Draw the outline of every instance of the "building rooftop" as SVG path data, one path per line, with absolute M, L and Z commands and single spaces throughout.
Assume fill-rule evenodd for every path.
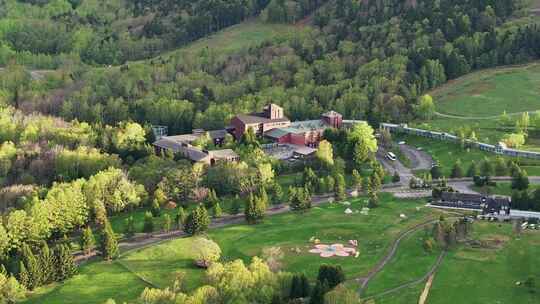
M 209 151 L 209 153 L 210 157 L 218 159 L 228 159 L 237 158 L 239 157 L 237 153 L 234 150 L 230 149 L 224 149 L 220 150 L 215 150 Z
M 325 129 L 329 126 L 322 120 L 318 119 L 319 120 L 311 120 L 299 121 L 291 122 L 290 126 L 287 128 L 305 131 L 320 129 Z
M 260 123 L 279 122 L 287 122 L 290 120 L 286 117 L 284 117 L 277 119 L 269 119 L 264 117 L 251 114 L 237 114 L 239 115 L 234 116 L 245 124 L 256 124 Z
M 318 150 L 313 148 L 305 146 L 301 146 L 294 150 L 294 154 L 295 153 L 306 156 L 310 155 L 316 152 Z

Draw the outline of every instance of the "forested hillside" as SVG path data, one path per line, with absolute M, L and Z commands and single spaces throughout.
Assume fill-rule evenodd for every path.
M 268 4 L 270 0 L 203 0 L 191 1 L 97 0 L 1 0 L 0 5 L 0 67 L 14 60 L 21 64 L 38 68 L 55 68 L 73 62 L 81 62 L 94 65 L 113 65 L 157 55 L 166 50 L 178 47 L 229 26 L 258 15 Z M 268 21 L 293 21 L 310 13 L 324 1 L 314 0 L 304 1 L 273 1 Z
M 23 104 L 26 111 L 37 110 L 71 119 L 112 124 L 128 119 L 156 124 L 168 125 L 172 133 L 187 131 L 195 127 L 211 129 L 222 127 L 235 112 L 253 110 L 270 101 L 283 105 L 292 119 L 315 117 L 324 110 L 331 109 L 344 113 L 346 117 L 379 121 L 408 121 L 418 114 L 418 96 L 427 90 L 473 70 L 500 65 L 521 63 L 536 59 L 540 54 L 540 37 L 538 25 L 534 21 L 508 22 L 520 16 L 520 2 L 508 0 L 472 1 L 361 1 L 339 0 L 331 5 L 322 6 L 313 17 L 314 26 L 300 31 L 294 37 L 277 39 L 262 45 L 223 56 L 218 49 L 205 49 L 197 54 L 178 53 L 166 59 L 159 57 L 149 61 L 124 65 L 118 68 L 84 70 L 74 66 L 64 67 L 53 83 L 53 87 L 69 87 L 68 93 L 61 96 L 34 89 L 20 91 L 14 95 L 12 90 L 7 90 L 8 100 L 14 104 Z M 278 5 L 270 2 L 268 8 Z M 221 26 L 209 27 L 214 31 Z

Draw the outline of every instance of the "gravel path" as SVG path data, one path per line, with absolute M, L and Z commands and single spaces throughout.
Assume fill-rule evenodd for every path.
M 427 153 L 423 151 L 419 151 L 417 148 L 407 145 L 400 145 L 400 149 L 405 156 L 410 159 L 411 163 L 411 170 L 424 170 L 431 169 L 431 164 L 432 166 L 433 161 L 432 157 Z

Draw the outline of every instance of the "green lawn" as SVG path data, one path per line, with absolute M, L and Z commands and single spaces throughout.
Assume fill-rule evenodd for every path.
M 540 264 L 540 235 L 538 231 L 524 233 L 519 239 L 512 236 L 512 224 L 492 224 L 485 222 L 476 222 L 474 236 L 488 243 L 489 248 L 473 248 L 469 246 L 463 246 L 457 250 L 451 251 L 442 264 L 435 278 L 429 297 L 429 303 L 445 304 L 462 303 L 478 304 L 491 303 L 514 303 L 527 304 L 540 303 L 540 286 L 536 284 L 536 293 L 530 293 L 524 286 L 516 286 L 516 282 L 525 280 L 530 275 L 536 276 L 536 283 L 540 279 L 538 271 Z M 494 241 L 498 239 L 501 243 Z
M 496 186 L 492 187 L 493 186 L 487 187 L 481 187 L 473 186 L 471 187 L 472 189 L 481 193 L 500 195 L 511 196 L 513 191 L 513 189 L 511 189 L 511 183 L 507 182 L 498 182 L 497 181 Z M 531 191 L 536 189 L 540 189 L 540 185 L 532 184 L 531 184 L 529 188 Z
M 426 152 L 432 156 L 434 160 L 437 160 L 442 167 L 444 176 L 449 176 L 454 165 L 459 158 L 462 162 L 465 173 L 473 160 L 478 164 L 486 158 L 494 160 L 497 155 L 492 153 L 485 152 L 475 148 L 466 149 L 462 149 L 460 145 L 452 142 L 433 140 L 427 138 L 416 136 L 395 135 L 395 141 L 405 140 L 410 145 L 414 147 L 420 147 Z M 521 167 L 527 171 L 528 175 L 533 176 L 540 175 L 540 161 L 527 159 L 510 158 L 518 163 Z M 506 161 L 510 157 L 503 157 Z M 421 171 L 417 173 L 424 173 Z
M 423 241 L 426 232 L 422 230 L 411 235 L 401 242 L 396 254 L 394 258 L 388 263 L 383 272 L 379 273 L 368 286 L 365 295 L 370 296 L 411 281 L 417 280 L 425 275 L 435 263 L 440 252 L 439 248 L 434 249 L 431 253 L 426 252 L 423 247 Z
M 56 284 L 38 289 L 25 303 L 37 304 L 54 303 L 72 303 L 101 304 L 110 298 L 116 299 L 118 303 L 134 300 L 147 285 L 134 275 L 126 271 L 122 266 L 115 263 L 101 262 L 94 262 L 82 266 L 79 270 L 79 274 L 62 284 Z
M 500 116 L 505 110 L 508 114 L 519 113 L 511 118 L 518 118 L 520 112 L 528 111 L 530 112 L 540 110 L 540 63 L 533 63 L 528 65 L 517 67 L 507 67 L 485 70 L 469 74 L 458 79 L 453 80 L 429 93 L 433 96 L 436 104 L 436 110 L 441 113 L 458 116 L 489 119 L 467 119 L 447 117 L 436 117 L 432 120 L 414 123 L 417 127 L 449 132 L 457 135 L 459 129 L 464 128 L 475 131 L 477 137 L 480 141 L 495 144 L 507 133 L 515 132 L 513 126 L 502 127 L 497 119 L 492 116 Z M 540 140 L 538 133 L 531 133 L 523 149 L 540 151 Z
M 540 106 L 538 99 L 540 96 L 540 64 L 534 63 L 523 67 L 501 68 L 486 70 L 470 74 L 453 81 L 433 91 L 432 94 L 437 103 L 437 109 L 440 113 L 462 116 L 484 117 L 489 116 L 500 115 L 505 111 L 509 113 L 540 110 Z
M 270 217 L 258 225 L 236 225 L 209 231 L 209 236 L 221 246 L 224 260 L 240 258 L 248 262 L 252 256 L 261 254 L 263 248 L 270 246 L 280 246 L 285 254 L 284 269 L 293 272 L 304 272 L 311 279 L 315 279 L 320 263 L 341 264 L 346 272 L 348 278 L 354 285 L 354 279 L 370 270 L 387 250 L 389 245 L 399 232 L 410 226 L 430 218 L 436 218 L 437 214 L 431 209 L 423 207 L 423 201 L 397 200 L 388 195 L 381 194 L 381 207 L 371 210 L 369 215 L 352 214 L 347 216 L 343 211 L 348 207 L 341 204 L 326 204 L 304 213 L 288 213 Z M 165 287 L 171 284 L 177 271 L 185 271 L 189 280 L 188 288 L 192 289 L 202 283 L 203 271 L 194 267 L 192 263 L 191 238 L 174 240 L 128 253 L 118 261 L 122 264 L 95 262 L 84 265 L 81 269 L 81 274 L 61 285 L 40 289 L 28 303 L 57 303 L 61 299 L 67 299 L 69 303 L 101 303 L 112 296 L 121 301 L 134 300 L 145 286 L 137 275 L 160 287 Z M 314 246 L 308 241 L 312 237 L 318 238 L 324 243 L 347 243 L 349 239 L 357 239 L 359 243 L 360 257 L 322 259 L 318 255 L 307 252 Z M 365 198 L 351 200 L 351 209 L 358 210 L 365 204 Z M 408 219 L 400 219 L 400 212 L 408 215 Z M 133 273 L 120 266 L 126 265 Z M 122 290 L 115 296 L 116 290 Z

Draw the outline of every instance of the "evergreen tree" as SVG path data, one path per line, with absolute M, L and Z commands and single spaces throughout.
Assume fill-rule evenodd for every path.
M 283 190 L 281 186 L 278 182 L 274 182 L 272 189 L 273 193 L 272 198 L 272 204 L 278 204 L 282 203 L 283 197 L 284 195 Z
M 210 210 L 212 210 L 215 205 L 219 202 L 217 196 L 217 195 L 214 189 L 210 189 L 210 190 L 207 197 L 205 201 L 205 207 Z
M 455 163 L 452 169 L 450 177 L 453 178 L 459 178 L 463 177 L 464 174 L 462 166 L 461 160 L 458 159 Z
M 396 171 L 394 171 L 394 174 L 392 178 L 392 182 L 396 183 L 400 182 L 400 178 L 401 180 L 399 173 Z
M 223 213 L 221 208 L 219 202 L 216 202 L 213 207 L 212 210 L 212 214 L 214 218 L 218 218 L 222 216 L 222 212 Z
M 237 195 L 236 195 L 232 202 L 230 212 L 231 215 L 237 215 L 239 212 L 240 214 L 241 205 L 241 201 L 239 196 Z
M 101 233 L 100 246 L 100 250 L 102 255 L 105 260 L 111 260 L 117 257 L 119 253 L 118 243 L 112 227 L 109 222 L 106 222 L 103 228 Z
M 310 294 L 310 286 L 309 281 L 305 274 L 302 273 L 300 277 L 300 284 L 301 288 L 299 289 L 301 290 L 300 297 L 303 298 L 308 297 Z
M 143 232 L 148 233 L 150 233 L 154 231 L 154 225 L 153 216 L 151 212 L 146 212 L 144 218 Z
M 377 193 L 377 192 L 370 191 L 368 194 L 368 207 L 371 208 L 375 208 L 379 206 L 379 199 Z
M 71 277 L 76 273 L 77 269 L 74 261 L 73 256 L 70 251 L 68 245 L 61 244 L 56 246 L 55 251 L 55 281 L 63 281 Z
M 41 272 L 39 266 L 38 261 L 27 243 L 22 246 L 21 258 L 26 268 L 28 275 L 27 285 L 25 285 L 29 290 L 33 290 L 35 288 L 40 286 L 42 282 Z
M 345 275 L 343 270 L 341 266 L 323 264 L 320 266 L 317 278 L 318 282 L 322 282 L 326 281 L 328 284 L 328 288 L 332 289 L 336 286 L 345 281 Z
M 493 176 L 494 174 L 494 168 L 490 160 L 486 158 L 483 158 L 485 159 L 481 162 L 480 173 L 483 176 Z
M 95 237 L 94 237 L 92 229 L 88 226 L 87 227 L 83 229 L 82 234 L 80 240 L 80 246 L 85 255 L 88 255 L 95 247 Z
M 31 276 L 26 267 L 23 261 L 20 261 L 19 263 L 19 267 L 18 280 L 21 284 L 27 288 L 27 289 L 32 290 L 32 281 Z
M 324 294 L 330 290 L 327 280 L 322 282 L 318 280 L 311 294 L 309 304 L 324 304 Z
M 161 214 L 161 207 L 159 201 L 156 199 L 154 199 L 152 203 L 151 210 L 151 215 L 154 217 L 159 217 Z
M 210 220 L 208 213 L 203 204 L 201 204 L 191 212 L 187 218 L 183 228 L 185 232 L 190 235 L 194 235 L 202 232 L 207 230 L 208 226 L 209 226 Z
M 172 222 L 171 218 L 169 214 L 165 214 L 164 217 L 163 229 L 165 232 L 169 232 L 171 230 Z
M 245 202 L 244 213 L 246 221 L 250 224 L 255 224 L 256 222 L 255 202 L 255 198 L 253 194 L 254 193 L 250 193 L 247 201 Z
M 135 235 L 135 222 L 133 216 L 130 216 L 126 219 L 126 223 L 125 234 L 127 237 L 131 237 Z
M 181 227 L 185 224 L 187 217 L 187 216 L 183 207 L 180 206 L 178 209 L 175 219 L 177 229 L 181 229 Z
M 299 275 L 295 274 L 294 274 L 291 281 L 291 287 L 289 297 L 290 299 L 294 299 L 301 298 L 301 292 L 302 294 L 301 288 L 301 284 Z
M 442 177 L 442 172 L 441 168 L 438 163 L 433 166 L 432 167 L 430 171 L 431 175 L 433 179 L 438 179 Z
M 334 190 L 335 200 L 337 201 L 341 201 L 345 199 L 346 199 L 346 189 L 345 179 L 343 175 L 342 174 L 338 174 L 335 178 L 335 185 Z
M 512 186 L 511 184 L 512 189 L 523 190 L 529 189 L 528 188 L 530 183 L 527 174 L 524 170 L 519 170 L 517 174 L 512 178 Z
M 473 160 L 467 171 L 467 177 L 473 177 L 477 175 L 478 175 L 478 169 L 475 161 Z
M 361 175 L 359 174 L 358 170 L 354 169 L 353 168 L 352 174 L 353 186 L 358 190 L 361 188 L 363 180 Z
M 46 284 L 51 283 L 54 279 L 55 258 L 48 245 L 47 242 L 43 241 L 40 249 L 40 253 L 38 258 L 40 269 L 42 276 L 41 280 L 42 280 L 41 284 Z

